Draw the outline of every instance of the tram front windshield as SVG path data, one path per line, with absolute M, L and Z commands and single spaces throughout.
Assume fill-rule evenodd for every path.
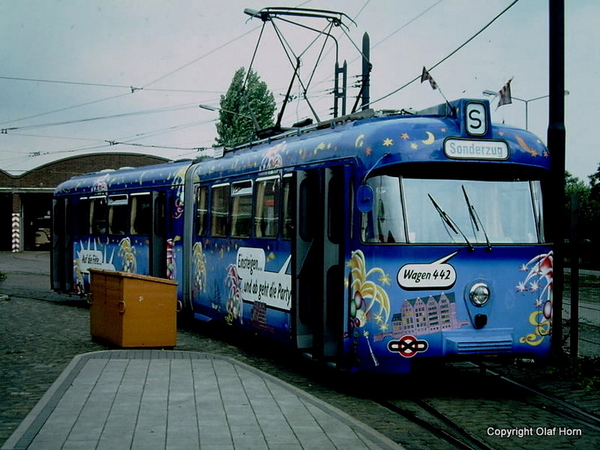
M 407 178 L 397 176 L 383 175 L 370 178 L 366 181 L 373 190 L 373 209 L 362 216 L 362 237 L 364 242 L 379 243 L 465 244 L 532 244 L 543 242 L 541 185 L 539 181 L 493 181 Z

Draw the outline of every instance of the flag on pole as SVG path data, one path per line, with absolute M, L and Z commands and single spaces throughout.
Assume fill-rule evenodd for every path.
M 430 74 L 426 69 L 424 66 L 423 69 L 421 77 L 421 83 L 422 83 L 426 80 L 428 80 L 432 89 L 436 90 L 437 88 L 437 84 L 433 78 Z
M 497 108 L 504 105 L 508 104 L 512 104 L 511 88 L 510 83 L 511 85 L 512 77 L 502 88 L 499 92 L 499 99 L 498 103 Z

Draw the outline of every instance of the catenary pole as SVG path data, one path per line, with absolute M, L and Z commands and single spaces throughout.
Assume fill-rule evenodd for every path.
M 565 88 L 564 75 L 564 0 L 549 0 L 549 121 L 547 138 L 549 151 L 552 159 L 552 194 L 550 201 L 552 208 L 550 222 L 554 244 L 553 299 L 553 333 L 552 348 L 554 356 L 562 354 L 562 315 L 564 284 L 564 263 L 565 233 L 566 225 L 562 214 L 565 206 L 565 140 L 566 133 L 564 121 Z

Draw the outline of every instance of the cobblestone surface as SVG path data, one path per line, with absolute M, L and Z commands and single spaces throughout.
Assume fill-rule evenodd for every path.
M 0 301 L 0 445 L 5 441 L 73 358 L 79 354 L 107 349 L 102 345 L 92 341 L 89 332 L 89 312 L 85 300 L 53 293 L 49 290 L 48 255 L 39 253 L 10 254 L 0 252 L 0 270 L 9 274 L 8 280 L 0 286 L 0 294 L 9 294 L 9 299 Z M 410 449 L 444 448 L 444 443 L 416 425 L 369 400 L 367 396 L 374 380 L 370 378 L 343 376 L 339 373 L 318 368 L 289 351 L 286 347 L 230 329 L 224 334 L 221 328 L 196 323 L 180 325 L 176 350 L 205 352 L 229 356 L 267 372 L 320 398 L 348 413 Z M 600 396 L 597 391 L 584 390 L 577 382 L 576 377 L 560 380 L 533 366 L 501 366 L 501 372 L 526 384 L 546 391 L 600 416 Z M 440 403 L 460 421 L 485 427 L 497 423 L 515 423 L 517 427 L 525 424 L 514 419 L 520 415 L 503 417 L 504 412 L 497 411 L 489 403 L 468 399 L 470 403 L 457 403 L 464 395 L 445 392 Z M 585 443 L 597 442 L 597 432 L 593 440 L 575 439 L 570 444 L 541 438 L 538 445 L 527 447 L 522 440 L 505 441 L 496 448 L 510 448 L 511 443 L 517 448 L 591 448 Z M 414 392 L 426 388 L 429 381 L 414 378 L 380 377 L 375 382 Z

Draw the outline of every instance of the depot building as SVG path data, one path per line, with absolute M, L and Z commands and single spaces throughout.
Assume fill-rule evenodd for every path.
M 49 250 L 51 246 L 51 236 L 50 229 L 53 191 L 61 183 L 77 175 L 105 170 L 117 170 L 123 167 L 137 167 L 162 163 L 170 159 L 164 157 L 126 153 L 104 153 L 102 154 L 87 154 L 54 161 L 17 175 L 6 171 L 0 168 L 0 251 L 22 251 Z

